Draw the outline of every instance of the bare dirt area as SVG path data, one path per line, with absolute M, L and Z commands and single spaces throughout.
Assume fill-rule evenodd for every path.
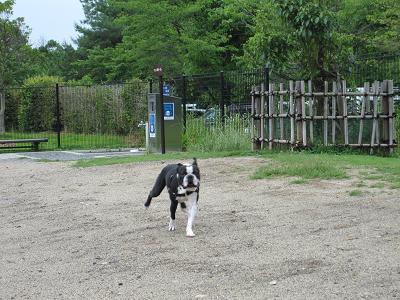
M 199 160 L 202 177 L 199 214 L 195 221 L 195 238 L 185 237 L 185 215 L 179 210 L 177 214 L 177 231 L 168 232 L 169 200 L 166 192 L 154 199 L 151 208 L 145 211 L 143 204 L 156 176 L 165 163 L 153 162 L 77 169 L 69 162 L 44 163 L 27 160 L 8 160 L 0 162 L 0 299 L 305 299 L 400 299 L 400 201 L 391 190 L 377 189 L 356 197 L 348 196 L 355 179 L 332 181 L 317 180 L 303 185 L 289 184 L 290 178 L 251 180 L 250 176 L 256 167 L 270 162 L 254 157 Z

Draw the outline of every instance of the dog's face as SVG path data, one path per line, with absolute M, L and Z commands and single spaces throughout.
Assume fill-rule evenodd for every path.
M 182 187 L 188 191 L 194 191 L 199 187 L 200 181 L 200 172 L 197 163 L 196 159 L 195 158 L 192 164 L 190 164 L 180 165 L 178 169 L 179 182 Z

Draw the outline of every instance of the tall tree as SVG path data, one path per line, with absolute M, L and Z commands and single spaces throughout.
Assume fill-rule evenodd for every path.
M 21 82 L 27 73 L 26 64 L 27 58 L 30 52 L 30 48 L 28 44 L 28 36 L 29 32 L 23 22 L 22 17 L 11 21 L 12 9 L 14 4 L 14 0 L 7 0 L 0 3 L 0 95 L 0 133 L 5 132 L 5 106 L 4 87 Z
M 14 4 L 14 0 L 7 0 L 0 3 L 0 88 L 6 85 L 15 84 L 22 81 L 24 77 L 26 77 L 28 70 L 24 68 L 31 49 L 28 43 L 29 30 L 24 23 L 23 18 L 18 18 L 14 20 L 11 19 L 12 13 L 12 8 Z

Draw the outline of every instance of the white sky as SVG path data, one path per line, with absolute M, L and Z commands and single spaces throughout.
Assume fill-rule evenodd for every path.
M 84 17 L 82 6 L 79 0 L 16 0 L 13 9 L 13 17 L 24 17 L 25 24 L 31 28 L 30 42 L 35 46 L 39 46 L 51 39 L 61 42 L 73 43 L 71 39 L 77 37 L 75 30 L 74 24 L 78 23 L 85 18 Z

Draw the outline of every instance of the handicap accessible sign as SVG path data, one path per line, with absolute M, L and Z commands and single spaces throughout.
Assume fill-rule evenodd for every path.
M 149 116 L 149 137 L 154 138 L 156 137 L 156 129 L 155 125 L 156 127 L 155 120 L 155 113 L 150 113 Z
M 174 103 L 164 103 L 164 120 L 174 120 Z

